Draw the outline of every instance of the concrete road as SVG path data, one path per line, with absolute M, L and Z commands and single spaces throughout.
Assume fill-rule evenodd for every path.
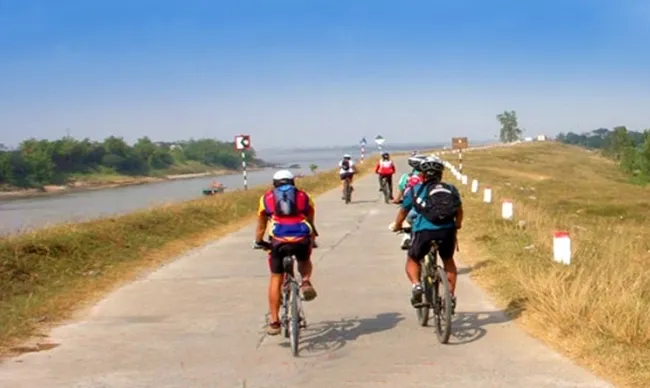
M 314 251 L 315 269 L 314 284 L 320 294 L 317 299 L 304 305 L 310 326 L 303 334 L 300 358 L 292 357 L 287 341 L 280 336 L 269 337 L 264 334 L 266 303 L 267 269 L 263 252 L 250 250 L 253 233 L 251 226 L 177 260 L 144 278 L 118 290 L 96 305 L 80 321 L 53 329 L 50 340 L 60 345 L 50 350 L 24 355 L 0 364 L 0 387 L 20 388 L 25 387 L 217 387 L 222 388 L 301 387 L 322 388 L 345 387 L 606 387 L 610 386 L 521 332 L 503 313 L 494 307 L 484 293 L 472 284 L 467 274 L 460 276 L 457 293 L 459 298 L 454 333 L 449 345 L 439 345 L 433 328 L 419 327 L 409 302 L 410 286 L 404 275 L 404 254 L 398 247 L 400 238 L 387 231 L 387 225 L 394 219 L 395 207 L 380 203 L 375 176 L 357 181 L 352 204 L 345 206 L 336 190 L 318 198 L 317 222 L 321 235 L 320 248 Z

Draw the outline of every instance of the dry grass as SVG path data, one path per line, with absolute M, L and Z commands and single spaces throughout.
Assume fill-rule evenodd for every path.
M 558 349 L 621 386 L 636 387 L 650 387 L 650 222 L 650 189 L 628 183 L 629 179 L 610 161 L 580 148 L 554 143 L 536 143 L 513 147 L 469 152 L 463 156 L 464 173 L 493 188 L 493 204 L 482 203 L 482 190 L 473 195 L 466 186 L 462 187 L 467 217 L 462 234 L 480 244 L 484 258 L 489 258 L 476 272 L 479 282 L 495 292 L 504 304 L 523 304 L 526 310 L 521 321 L 531 333 L 544 339 Z M 571 233 L 573 248 L 572 266 L 566 266 L 552 262 L 552 234 L 553 230 L 567 230 Z M 503 197 L 513 199 L 515 206 L 515 222 L 501 221 L 500 208 Z M 517 227 L 518 220 L 525 221 L 525 227 Z
M 76 224 L 63 225 L 26 234 L 0 239 L 0 353 L 11 353 L 13 346 L 43 329 L 68 317 L 85 302 L 91 301 L 122 282 L 130 280 L 145 269 L 169 260 L 185 251 L 230 232 L 250 221 L 256 211 L 259 198 L 267 187 L 259 187 L 245 191 L 241 190 L 182 203 L 154 208 L 116 217 Z M 337 171 L 331 171 L 300 179 L 298 185 L 314 196 L 340 185 Z M 362 174 L 372 170 L 374 160 L 370 160 L 361 167 Z

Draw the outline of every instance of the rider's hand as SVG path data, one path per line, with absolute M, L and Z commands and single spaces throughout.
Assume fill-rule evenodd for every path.
M 395 198 L 397 199 L 393 199 L 392 203 L 395 204 L 401 204 L 402 202 L 402 200 Z
M 392 230 L 394 232 L 398 232 L 403 230 L 403 225 L 399 224 L 401 225 L 394 224 L 396 225 L 393 225 Z

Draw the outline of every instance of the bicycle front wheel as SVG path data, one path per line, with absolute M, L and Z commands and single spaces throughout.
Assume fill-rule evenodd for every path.
M 384 195 L 384 199 L 386 204 L 390 203 L 390 195 L 389 191 L 388 182 L 384 179 L 382 183 L 382 190 Z
M 433 291 L 432 287 L 431 278 L 427 270 L 427 266 L 423 263 L 421 270 L 420 283 L 423 289 L 422 302 L 421 306 L 416 307 L 416 313 L 418 320 L 419 324 L 424 327 L 428 325 L 429 318 L 430 316 L 431 304 L 433 300 Z
M 445 270 L 439 266 L 437 267 L 438 277 L 436 284 L 434 286 L 435 306 L 434 311 L 434 317 L 436 332 L 439 342 L 443 344 L 447 344 L 451 335 L 452 319 L 452 305 L 450 285 Z
M 298 355 L 299 340 L 300 328 L 299 293 L 298 284 L 292 284 L 291 291 L 291 312 L 289 328 L 290 336 L 290 340 L 291 350 L 294 357 L 297 357 Z

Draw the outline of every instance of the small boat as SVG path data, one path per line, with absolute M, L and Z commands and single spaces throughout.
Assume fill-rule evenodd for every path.
M 204 196 L 205 195 L 213 195 L 223 193 L 225 190 L 225 186 L 222 184 L 218 182 L 214 181 L 208 188 L 202 190 Z

